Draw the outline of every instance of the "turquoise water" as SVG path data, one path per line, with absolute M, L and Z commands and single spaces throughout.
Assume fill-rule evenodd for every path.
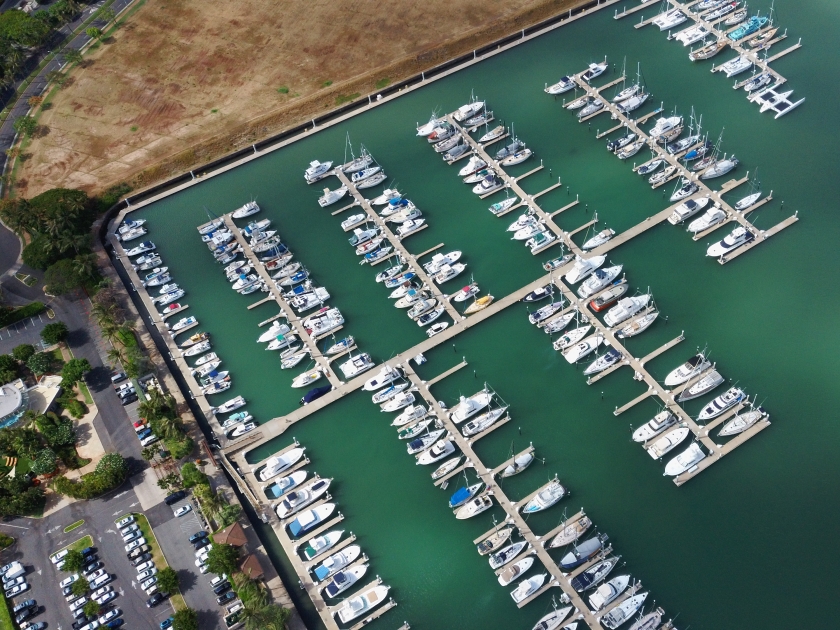
M 513 421 L 476 445 L 482 461 L 494 466 L 532 441 L 545 462 L 504 483 L 510 497 L 524 496 L 557 472 L 573 495 L 528 522 L 540 534 L 583 506 L 626 563 L 624 570 L 640 580 L 682 629 L 832 628 L 830 607 L 838 586 L 835 491 L 838 486 L 836 400 L 838 296 L 829 283 L 837 263 L 838 159 L 831 125 L 840 112 L 835 78 L 840 74 L 834 45 L 840 5 L 824 0 L 805 4 L 777 3 L 782 25 L 790 28 L 790 38 L 774 47 L 773 54 L 803 38 L 804 48 L 773 64 L 807 103 L 783 120 L 761 114 L 706 64 L 690 64 L 682 47 L 652 28 L 632 29 L 639 16 L 614 22 L 610 9 L 566 27 L 144 209 L 153 236 L 197 317 L 236 381 L 231 393 L 248 397 L 248 410 L 261 422 L 294 410 L 301 393 L 287 386 L 305 366 L 281 372 L 276 355 L 257 347 L 258 323 L 277 312 L 272 305 L 246 310 L 259 297 L 233 294 L 194 229 L 207 218 L 202 206 L 221 214 L 255 197 L 299 258 L 330 291 L 361 348 L 380 362 L 424 339 L 422 331 L 389 304 L 371 269 L 359 266 L 336 217 L 317 206 L 318 186 L 306 186 L 300 174 L 310 159 L 342 160 L 345 134 L 367 146 L 394 182 L 422 208 L 432 227 L 405 241 L 413 253 L 441 243 L 459 250 L 482 289 L 500 297 L 540 276 L 551 250 L 536 259 L 504 232 L 515 213 L 496 220 L 464 185 L 412 131 L 435 107 L 450 112 L 476 91 L 567 185 L 539 199 L 549 212 L 580 196 L 581 204 L 557 218 L 569 230 L 597 215 L 619 232 L 669 205 L 593 139 L 606 117 L 595 118 L 590 131 L 543 91 L 541 86 L 604 56 L 631 69 L 638 60 L 656 102 L 687 115 L 693 105 L 714 137 L 725 127 L 724 149 L 741 159 L 738 176 L 758 168 L 765 192 L 773 188 L 775 200 L 750 216 L 757 227 L 768 229 L 799 209 L 802 221 L 725 267 L 704 257 L 705 243 L 694 243 L 683 230 L 664 224 L 611 252 L 610 260 L 623 264 L 632 287 L 651 290 L 664 317 L 627 347 L 640 357 L 686 330 L 686 341 L 647 366 L 660 379 L 699 347 L 707 346 L 722 373 L 758 397 L 771 414 L 772 426 L 680 489 L 661 476 L 662 467 L 630 441 L 630 431 L 658 411 L 649 400 L 616 419 L 611 412 L 643 391 L 625 368 L 592 386 L 552 350 L 545 335 L 527 323 L 525 305 L 515 305 L 430 353 L 420 375 L 429 379 L 465 358 L 470 365 L 434 387 L 435 396 L 450 403 L 488 383 L 510 404 Z M 382 576 L 400 606 L 377 622 L 384 629 L 408 620 L 414 628 L 529 628 L 550 606 L 550 594 L 518 611 L 470 542 L 503 515 L 498 508 L 468 522 L 455 521 L 445 504 L 449 494 L 433 488 L 427 469 L 414 466 L 385 416 L 358 392 L 316 414 L 252 455 L 257 460 L 287 445 L 293 436 L 307 446 L 313 470 L 336 479 L 331 491 L 371 562 L 370 574 Z M 523 181 L 531 194 L 553 183 L 547 169 Z M 291 586 L 296 583 L 276 543 L 271 547 Z M 305 601 L 300 606 L 311 628 L 318 620 Z M 537 166 L 533 160 L 511 170 L 514 176 Z M 694 415 L 706 399 L 685 406 Z M 729 196 L 734 201 L 747 193 L 744 186 Z

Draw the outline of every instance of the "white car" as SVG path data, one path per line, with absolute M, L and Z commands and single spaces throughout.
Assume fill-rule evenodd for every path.
M 88 582 L 92 583 L 97 579 L 106 574 L 105 569 L 97 569 L 99 570 L 95 571 L 88 576 L 87 575 Z
M 126 535 L 132 532 L 140 530 L 139 529 L 138 524 L 134 523 L 128 525 L 121 528 L 120 527 L 120 532 L 122 535 Z
M 103 605 L 116 597 L 116 592 L 112 590 L 97 598 L 95 600 L 98 604 Z
M 174 511 L 174 516 L 176 517 L 180 517 L 190 512 L 192 509 L 191 505 L 188 504 L 180 507 L 175 510 Z
M 147 544 L 145 538 L 141 537 L 134 540 L 125 546 L 125 552 L 129 552 L 138 547 L 142 545 Z
M 140 440 L 143 447 L 146 447 L 160 440 L 155 434 L 151 434 Z
M 138 581 L 142 581 L 147 579 L 151 577 L 157 573 L 157 569 L 153 567 L 153 568 L 148 569 L 138 573 L 137 578 Z
M 88 600 L 87 596 L 82 596 L 73 602 L 69 605 L 71 612 L 74 612 L 83 606 Z
M 157 582 L 157 578 L 153 576 L 152 576 L 140 584 L 141 588 L 145 590 Z
M 11 598 L 16 596 L 28 590 L 29 586 L 27 582 L 22 582 L 24 583 L 17 584 L 6 590 L 5 593 L 6 598 Z
M 226 574 L 222 574 L 222 575 L 215 576 L 215 577 L 211 579 L 210 584 L 211 588 L 214 588 L 219 584 L 226 580 L 227 578 Z
M 206 566 L 206 558 L 198 558 L 200 559 L 196 559 L 195 564 L 196 567 L 200 568 L 204 566 Z
M 210 567 L 206 564 L 203 564 L 198 567 L 200 571 L 201 574 L 205 574 L 208 572 L 209 568 Z
M 121 610 L 117 608 L 109 611 L 100 617 L 99 617 L 98 621 L 101 626 L 115 618 L 118 617 L 122 614 Z
M 78 572 L 66 578 L 59 583 L 60 588 L 64 589 L 63 588 L 70 585 L 80 578 Z
M 66 557 L 69 552 L 69 549 L 64 549 L 51 556 L 50 557 L 52 564 L 57 564 Z
M 106 585 L 94 591 L 90 596 L 95 599 L 113 590 L 112 586 Z
M 125 527 L 127 525 L 134 522 L 136 520 L 134 515 L 129 515 L 116 522 L 116 526 L 119 528 Z
M 200 557 L 200 556 L 208 554 L 210 549 L 211 549 L 212 545 L 206 545 L 197 550 L 194 554 L 196 558 Z
M 111 581 L 112 581 L 113 577 L 107 573 L 95 579 L 90 581 L 90 587 L 94 589 L 98 588 Z
M 138 572 L 140 572 L 150 568 L 154 567 L 154 563 L 151 559 L 140 564 L 135 567 Z
M 126 543 L 130 542 L 142 535 L 139 530 L 134 530 L 136 531 L 131 531 L 123 536 L 123 541 Z

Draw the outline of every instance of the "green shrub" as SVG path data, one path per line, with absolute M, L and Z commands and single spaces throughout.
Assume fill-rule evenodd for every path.
M 75 358 L 70 360 L 63 366 L 61 374 L 62 378 L 62 387 L 67 389 L 71 388 L 79 381 L 80 381 L 85 373 L 91 370 L 91 366 L 87 359 L 81 359 Z
M 213 543 L 208 554 L 207 562 L 209 572 L 218 575 L 225 574 L 229 576 L 236 572 L 238 568 L 239 549 L 231 545 Z
M 57 401 L 73 418 L 80 419 L 87 413 L 87 407 L 80 401 L 74 398 L 68 397 L 62 397 Z
M 107 453 L 102 458 L 93 472 L 83 475 L 79 481 L 72 481 L 62 476 L 53 480 L 52 486 L 55 491 L 77 499 L 90 499 L 101 495 L 121 485 L 128 475 L 128 467 L 124 458 L 119 453 Z
M 88 593 L 90 589 L 89 583 L 87 579 L 82 577 L 76 581 L 72 584 L 71 591 L 74 595 L 78 596 L 82 596 Z
M 4 534 L 0 532 L 0 549 L 4 549 L 10 546 L 15 542 L 14 538 Z
M 25 246 L 22 252 L 22 259 L 25 264 L 32 268 L 44 271 L 61 259 L 61 254 L 58 249 L 52 247 L 50 239 L 46 236 L 42 235 L 37 235 L 29 244 Z
M 191 488 L 199 484 L 209 483 L 208 476 L 201 472 L 193 462 L 187 462 L 181 466 L 181 475 L 183 479 L 183 484 L 185 488 Z
M 30 317 L 38 315 L 46 310 L 45 304 L 39 302 L 34 302 L 19 308 L 0 307 L 0 327 L 4 327 Z
M 49 345 L 56 344 L 66 339 L 69 331 L 66 325 L 62 321 L 47 324 L 41 332 L 41 337 L 44 342 Z
M 41 352 L 32 355 L 26 364 L 31 371 L 38 376 L 48 373 L 52 367 L 54 357 L 48 353 Z
M 17 360 L 25 363 L 36 351 L 34 346 L 30 344 L 22 344 L 15 347 L 12 351 L 12 356 Z
M 184 435 L 183 439 L 169 438 L 164 440 L 164 444 L 173 459 L 177 460 L 187 456 L 192 453 L 194 446 L 194 441 L 190 438 Z
M 198 630 L 199 627 L 197 613 L 193 610 L 189 608 L 185 608 L 174 612 L 172 628 L 174 630 Z
M 57 465 L 58 459 L 55 452 L 51 449 L 47 448 L 40 451 L 32 462 L 31 471 L 37 475 L 48 475 L 55 471 Z

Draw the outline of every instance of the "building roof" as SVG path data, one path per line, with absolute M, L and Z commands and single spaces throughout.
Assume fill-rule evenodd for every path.
M 251 579 L 257 579 L 263 576 L 263 570 L 257 557 L 253 554 L 249 554 L 240 564 L 240 571 Z
M 23 401 L 22 392 L 12 384 L 9 384 L 0 386 L 0 418 L 4 418 L 18 411 L 22 405 Z
M 221 544 L 227 544 L 239 547 L 245 545 L 247 541 L 245 533 L 241 526 L 237 522 L 220 531 L 214 535 L 214 542 Z

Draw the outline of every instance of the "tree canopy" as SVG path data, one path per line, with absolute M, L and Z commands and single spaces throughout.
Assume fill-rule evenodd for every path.
M 59 321 L 53 323 L 47 324 L 41 332 L 41 337 L 44 342 L 50 345 L 58 343 L 66 338 L 68 333 L 68 328 L 63 322 Z

